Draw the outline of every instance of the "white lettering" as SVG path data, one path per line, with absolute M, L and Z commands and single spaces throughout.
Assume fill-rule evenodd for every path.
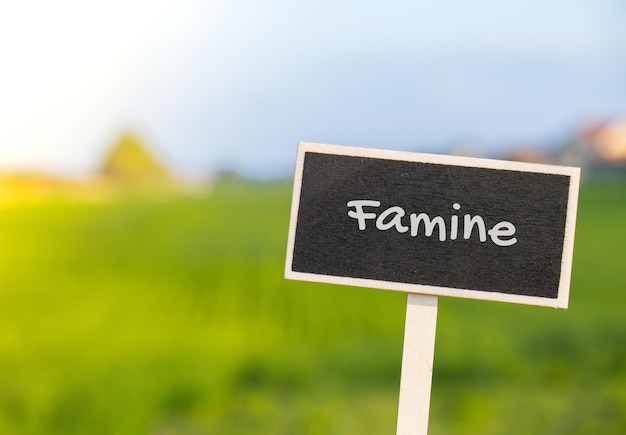
M 458 235 L 458 217 L 457 215 L 453 215 L 451 216 L 450 229 L 450 240 L 456 240 Z M 453 208 L 458 211 L 462 207 L 457 203 L 453 203 Z
M 423 212 L 418 215 L 414 213 L 410 215 L 411 225 L 411 234 L 413 237 L 417 236 L 420 222 L 424 222 L 425 234 L 426 236 L 430 237 L 434 230 L 435 225 L 438 225 L 439 229 L 439 241 L 446 241 L 446 235 L 445 222 L 442 217 L 438 216 L 435 217 L 431 220 L 429 216 Z
M 427 213 L 411 213 L 409 219 L 410 226 L 403 225 L 402 218 L 407 214 L 401 206 L 392 206 L 387 208 L 380 214 L 365 211 L 364 207 L 379 208 L 382 202 L 374 200 L 352 200 L 347 202 L 347 206 L 355 209 L 347 211 L 348 216 L 357 220 L 359 230 L 365 230 L 367 220 L 375 220 L 375 225 L 378 230 L 385 231 L 395 228 L 398 233 L 405 233 L 410 230 L 411 237 L 417 237 L 420 230 L 420 224 L 423 224 L 425 237 L 431 237 L 437 227 L 439 241 L 445 241 L 447 236 L 446 227 L 446 222 L 443 217 L 439 216 L 430 217 Z M 474 228 L 477 228 L 478 239 L 482 242 L 487 241 L 487 233 L 495 245 L 505 247 L 514 245 L 517 241 L 515 235 L 516 229 L 513 223 L 506 221 L 497 222 L 488 231 L 483 216 L 465 214 L 463 222 L 463 240 L 472 239 Z M 459 216 L 453 214 L 450 218 L 450 240 L 457 240 L 459 233 Z M 451 206 L 457 211 L 461 209 L 460 203 L 455 203 Z
M 366 230 L 366 219 L 376 219 L 376 213 L 365 213 L 363 209 L 364 206 L 375 207 L 380 207 L 380 201 L 368 200 L 352 200 L 347 203 L 347 207 L 355 207 L 355 211 L 348 211 L 348 216 L 354 218 L 358 220 L 359 230 Z
M 478 225 L 479 239 L 482 243 L 486 241 L 486 230 L 484 221 L 482 217 L 478 215 L 472 217 L 467 213 L 464 218 L 464 239 L 468 239 L 471 237 L 473 228 L 476 225 Z
M 514 235 L 516 230 L 514 225 L 511 223 L 506 221 L 502 221 L 493 226 L 488 232 L 490 236 L 493 243 L 499 246 L 511 246 L 517 242 L 517 238 L 513 237 L 502 241 L 501 237 L 509 237 Z
M 401 218 L 405 215 L 405 211 L 401 207 L 395 206 L 389 208 L 382 213 L 378 218 L 376 222 L 376 227 L 380 230 L 387 230 L 395 226 L 396 230 L 400 233 L 404 233 L 410 229 L 406 226 L 402 225 Z M 385 219 L 392 214 L 394 215 L 389 222 L 385 223 Z

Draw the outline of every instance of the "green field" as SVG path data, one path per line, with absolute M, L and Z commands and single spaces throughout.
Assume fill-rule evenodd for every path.
M 157 199 L 126 198 L 100 202 L 56 201 L 0 207 L 0 434 L 393 434 L 395 430 L 406 296 L 394 292 L 285 281 L 283 275 L 291 191 L 289 184 L 220 187 L 204 199 L 181 196 Z M 626 434 L 626 185 L 583 185 L 580 199 L 569 310 L 446 298 L 440 298 L 430 422 L 430 434 Z

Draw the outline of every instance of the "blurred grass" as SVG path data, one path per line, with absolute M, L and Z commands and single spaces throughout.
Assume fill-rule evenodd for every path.
M 176 196 L 154 200 L 128 197 L 101 203 L 61 201 L 0 207 L 0 434 L 313 434 L 394 433 L 396 416 L 406 296 L 400 293 L 286 281 L 282 279 L 291 192 L 288 184 L 219 187 L 205 199 Z M 626 429 L 626 275 L 624 271 L 626 234 L 626 185 L 584 185 L 580 197 L 570 308 L 565 311 L 481 301 L 440 298 L 430 428 L 432 434 L 553 434 L 624 433 Z

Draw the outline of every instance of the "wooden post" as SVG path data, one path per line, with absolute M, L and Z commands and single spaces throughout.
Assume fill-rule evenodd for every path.
M 427 434 L 433 366 L 438 297 L 409 293 L 407 299 L 407 305 L 403 351 L 397 427 L 396 435 L 418 435 Z

